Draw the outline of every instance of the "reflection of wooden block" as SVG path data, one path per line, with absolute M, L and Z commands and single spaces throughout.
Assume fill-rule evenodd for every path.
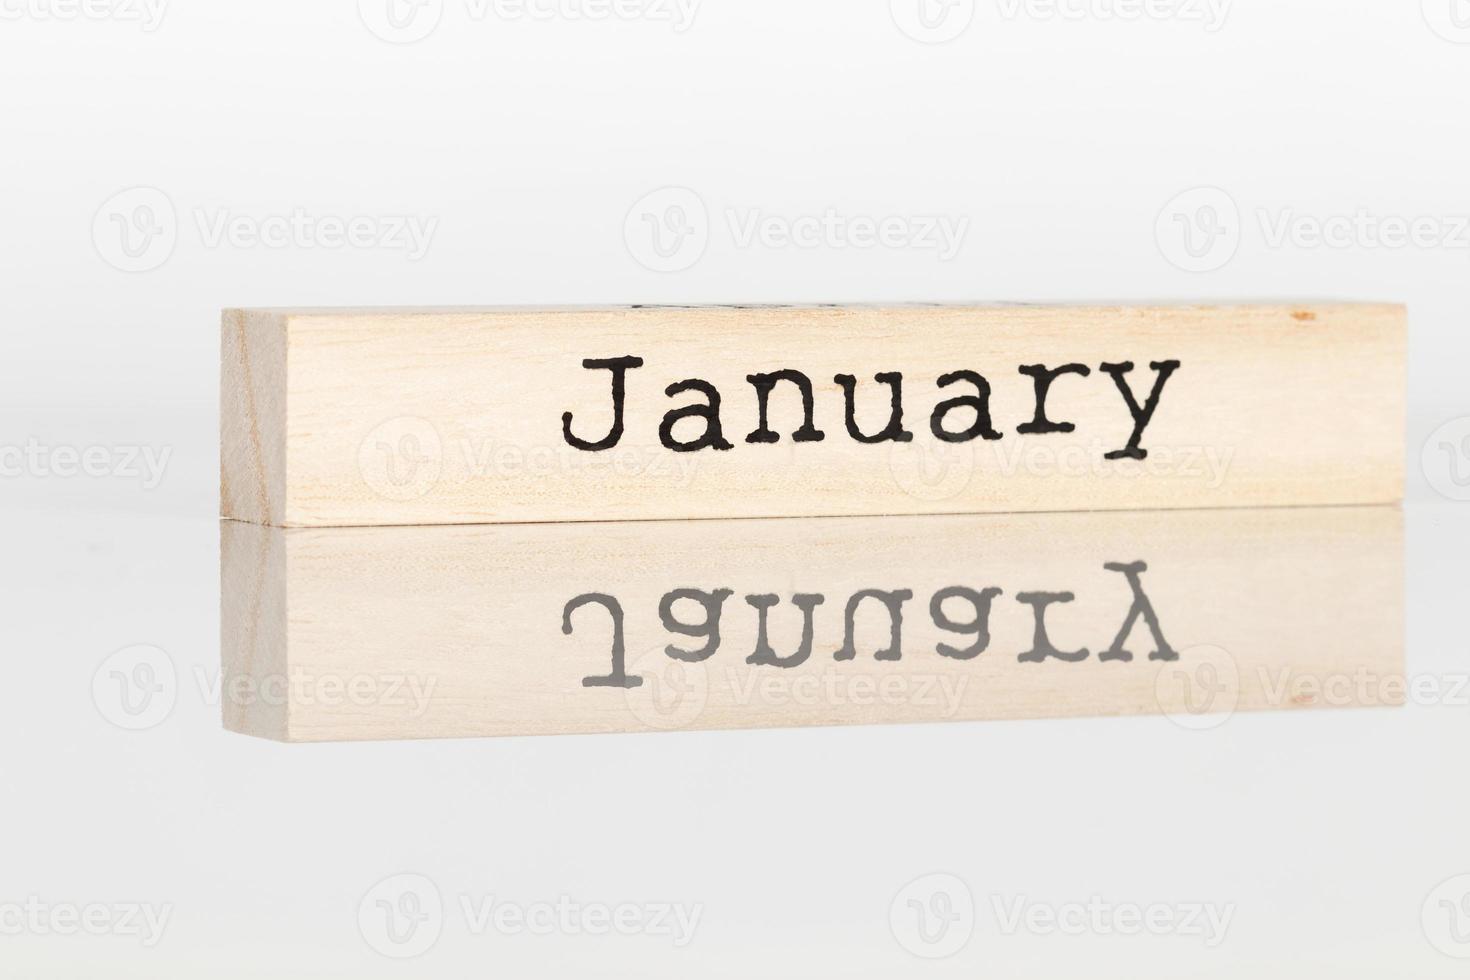
M 1209 724 L 1212 712 L 1298 706 L 1393 703 L 1390 679 L 1402 676 L 1402 525 L 1397 508 L 1348 508 L 506 526 L 298 529 L 223 522 L 224 723 L 232 730 L 292 741 L 752 727 L 1166 713 L 1186 724 Z M 703 626 L 715 605 L 720 608 L 717 645 Z M 804 608 L 811 611 L 811 641 L 803 657 Z
M 224 317 L 222 387 L 222 512 L 226 517 L 291 526 L 897 514 L 1179 507 L 1389 503 L 1402 495 L 1405 311 L 1387 305 L 1303 304 L 1247 307 L 991 307 L 648 308 L 432 312 L 230 311 Z

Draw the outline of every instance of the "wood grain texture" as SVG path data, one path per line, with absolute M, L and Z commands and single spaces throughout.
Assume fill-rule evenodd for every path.
M 222 512 L 225 517 L 290 526 L 312 526 L 952 513 L 1194 507 L 1389 503 L 1400 500 L 1403 482 L 1405 313 L 1398 305 L 1310 304 L 1260 306 L 661 308 L 403 311 L 229 311 L 223 319 Z M 699 391 L 666 394 L 669 385 L 698 378 L 718 391 L 724 449 L 673 452 L 660 432 L 668 412 L 710 400 Z M 624 429 L 614 448 L 575 449 L 562 426 L 568 412 L 574 437 L 593 443 L 613 430 L 612 370 L 583 367 L 584 359 L 642 358 L 625 376 Z M 761 428 L 754 374 L 797 370 L 812 382 L 814 442 L 793 441 L 806 422 L 799 388 L 782 380 L 768 394 L 767 444 L 747 441 Z M 930 426 L 942 402 L 980 391 L 969 381 L 939 379 L 960 371 L 974 371 L 988 386 L 989 432 L 971 407 L 952 409 L 941 418 L 946 431 L 979 433 L 963 442 L 941 441 Z M 849 434 L 843 375 L 853 377 L 852 424 L 870 438 L 890 421 L 890 388 L 874 375 L 901 373 L 903 441 L 863 442 Z M 1036 413 L 1036 380 L 1021 367 L 1072 365 L 1088 370 L 1056 377 L 1045 396 L 1045 421 L 1073 426 L 1072 431 L 1026 432 Z M 669 439 L 688 444 L 708 425 L 687 417 L 669 429 Z M 1138 414 L 1158 383 L 1158 403 L 1140 430 Z M 1148 458 L 1108 458 L 1134 443 Z M 1167 379 L 1153 364 L 1180 362 Z M 1105 365 L 1133 364 L 1115 377 Z
M 1166 713 L 1188 727 L 1214 723 L 1246 709 L 1394 704 L 1390 679 L 1403 677 L 1402 523 L 1397 507 L 833 519 L 386 528 L 284 529 L 223 521 L 223 721 L 230 730 L 288 741 L 418 738 L 1150 714 Z M 587 678 L 611 678 L 618 621 L 628 686 L 588 686 Z M 699 632 L 710 606 L 719 605 L 718 644 Z M 803 602 L 811 609 L 810 645 L 802 658 Z M 863 590 L 886 592 L 902 617 L 897 633 L 883 598 Z M 758 655 L 763 634 L 776 663 Z M 976 621 L 985 633 L 960 631 Z
M 223 315 L 221 342 L 221 513 L 243 520 L 281 525 L 286 519 L 287 465 L 286 441 L 287 421 L 286 327 L 283 316 L 263 311 L 231 310 Z

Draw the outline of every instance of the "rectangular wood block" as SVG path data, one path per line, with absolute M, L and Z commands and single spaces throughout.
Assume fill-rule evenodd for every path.
M 1403 697 L 1403 531 L 1397 507 L 1366 507 L 545 525 L 290 529 L 223 521 L 222 691 L 226 728 L 289 742 L 1163 714 L 1187 728 L 1219 725 L 1241 710 L 1396 705 Z
M 1310 303 L 1293 305 L 1088 307 L 840 306 L 418 311 L 235 310 L 224 313 L 222 343 L 222 515 L 285 526 L 366 525 L 903 514 L 1388 503 L 1400 500 L 1403 480 L 1406 314 L 1401 306 Z

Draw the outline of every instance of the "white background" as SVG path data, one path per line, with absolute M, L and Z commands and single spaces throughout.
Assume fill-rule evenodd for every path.
M 935 2 L 928 31 L 906 0 L 702 0 L 691 7 L 631 2 L 598 19 L 573 3 L 428 3 L 395 34 L 382 0 L 127 3 L 122 0 L 0 0 L 0 447 L 38 447 L 39 458 L 1 476 L 0 625 L 8 676 L 0 689 L 0 903 L 151 902 L 173 910 L 156 947 L 125 936 L 0 935 L 0 976 L 48 977 L 609 975 L 938 976 L 1462 976 L 1466 965 L 1434 947 L 1420 908 L 1439 883 L 1470 871 L 1465 706 L 1243 716 L 1203 733 L 1156 719 L 365 745 L 283 746 L 227 734 L 192 676 L 218 669 L 217 314 L 225 306 L 801 301 L 1368 299 L 1409 304 L 1408 642 L 1410 674 L 1465 675 L 1464 592 L 1469 436 L 1470 202 L 1470 5 L 1462 0 L 1069 3 Z M 704 918 L 684 949 L 659 936 L 471 936 L 452 913 L 436 946 L 414 961 L 380 957 L 357 929 L 358 904 L 378 880 L 401 871 L 429 875 L 441 892 L 531 901 L 700 903 Z M 1237 917 L 1218 948 L 1182 937 L 1000 935 L 989 895 L 1068 901 L 1234 903 Z M 170 717 L 142 733 L 114 727 L 91 697 L 92 674 L 109 653 L 139 643 L 165 649 L 185 682 Z M 916 959 L 889 929 L 889 908 L 907 882 L 936 871 L 964 880 L 980 910 L 972 939 L 947 960 Z M 953 256 L 918 243 L 863 246 L 849 234 L 807 248 L 741 236 L 752 214 L 784 224 L 830 212 L 845 222 L 940 218 L 965 231 Z M 410 218 L 433 231 L 421 256 L 383 240 L 334 247 L 309 233 L 278 245 L 211 235 L 221 218 L 248 232 L 296 212 L 313 222 Z M 683 204 L 692 245 L 661 259 L 639 231 Z M 103 447 L 107 473 L 58 475 L 55 447 Z M 1390 248 L 1369 227 L 1428 218 L 1424 240 Z M 159 481 L 120 467 L 131 448 L 169 455 Z M 1310 227 L 1363 213 L 1344 241 L 1313 243 Z

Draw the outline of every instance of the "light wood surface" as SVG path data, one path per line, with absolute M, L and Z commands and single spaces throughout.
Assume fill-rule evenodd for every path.
M 638 731 L 1166 713 L 1188 728 L 1212 724 L 1245 709 L 1394 704 L 1390 680 L 1403 674 L 1402 525 L 1397 507 L 880 518 L 385 528 L 286 529 L 222 522 L 224 724 L 235 731 L 290 741 Z M 614 608 L 620 610 L 626 677 L 638 686 L 597 686 L 613 675 Z M 678 590 L 700 590 L 720 608 L 719 644 L 705 655 L 706 606 Z M 878 589 L 901 611 L 896 660 L 884 595 L 858 599 L 850 637 L 845 614 L 853 597 Z M 805 605 L 812 610 L 809 656 L 799 657 Z M 982 637 L 955 628 L 978 619 L 988 628 L 983 650 L 972 650 Z M 761 605 L 766 606 L 768 662 L 759 662 Z M 1036 660 L 1038 608 L 1051 646 Z
M 1263 306 L 660 308 L 403 311 L 229 311 L 223 316 L 222 515 L 286 526 L 372 525 L 1388 503 L 1400 499 L 1403 475 L 1405 312 L 1400 306 L 1309 303 Z M 710 402 L 718 392 L 721 447 L 682 451 L 708 433 L 709 420 L 668 414 Z M 1042 427 L 1065 424 L 1071 431 L 1037 431 L 1038 364 L 1049 370 L 1076 365 L 1047 385 Z M 624 380 L 623 429 L 615 440 L 612 388 L 616 373 Z M 797 371 L 812 387 L 810 427 L 797 377 L 749 378 Z M 893 384 L 901 388 L 902 423 L 889 426 Z M 637 357 L 637 368 L 583 365 Z M 761 385 L 767 388 L 767 426 L 760 425 Z M 708 387 L 668 389 L 695 378 Z M 968 407 L 940 408 L 968 395 Z

